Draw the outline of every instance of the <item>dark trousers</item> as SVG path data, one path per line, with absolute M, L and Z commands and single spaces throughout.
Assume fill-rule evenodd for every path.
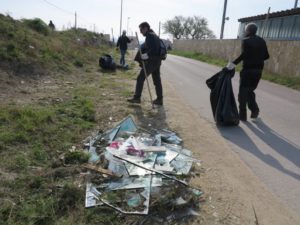
M 120 49 L 121 56 L 120 61 L 120 63 L 123 67 L 125 64 L 125 59 L 126 49 Z
M 240 81 L 239 92 L 238 97 L 240 114 L 242 114 L 246 115 L 246 111 L 247 107 L 253 112 L 255 112 L 259 111 L 259 108 L 256 101 L 256 97 L 254 91 L 257 87 L 262 75 L 262 70 L 258 69 L 247 69 L 249 70 L 243 69 L 240 73 Z
M 145 64 L 147 75 L 148 77 L 151 73 L 152 74 L 152 78 L 155 88 L 156 94 L 158 99 L 162 99 L 163 97 L 163 91 L 161 81 L 160 72 L 161 60 L 152 60 L 150 61 L 146 61 Z M 135 93 L 134 97 L 136 98 L 140 98 L 142 93 L 145 79 L 144 69 L 142 68 L 137 78 Z

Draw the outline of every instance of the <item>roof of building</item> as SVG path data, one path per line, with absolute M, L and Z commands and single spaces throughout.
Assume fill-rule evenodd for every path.
M 275 12 L 269 14 L 269 18 L 283 17 L 286 16 L 296 15 L 300 15 L 300 8 L 298 7 L 293 9 L 281 11 Z M 248 17 L 238 19 L 239 22 L 249 22 L 258 20 L 262 20 L 266 18 L 267 14 L 263 14 L 259 15 Z

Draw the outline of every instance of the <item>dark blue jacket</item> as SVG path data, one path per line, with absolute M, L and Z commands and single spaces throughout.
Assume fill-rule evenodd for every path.
M 127 50 L 128 46 L 127 47 L 127 43 L 130 43 L 131 41 L 126 35 L 122 35 L 121 38 L 120 36 L 117 42 L 117 47 L 120 47 L 121 50 Z
M 154 32 L 150 31 L 146 33 L 145 46 L 146 53 L 147 53 L 150 59 L 160 58 L 160 40 L 159 38 Z

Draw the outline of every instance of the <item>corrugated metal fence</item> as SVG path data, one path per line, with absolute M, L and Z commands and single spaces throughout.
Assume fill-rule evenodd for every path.
M 291 15 L 293 16 L 271 18 L 266 21 L 264 20 L 256 20 L 251 22 L 254 22 L 258 27 L 258 35 L 265 38 L 270 39 L 292 40 L 300 40 L 300 15 Z M 246 23 L 241 21 L 239 29 L 238 38 L 242 38 L 245 27 L 249 22 Z

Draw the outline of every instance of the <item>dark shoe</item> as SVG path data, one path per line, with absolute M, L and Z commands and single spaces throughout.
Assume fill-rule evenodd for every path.
M 256 111 L 251 112 L 251 113 L 250 117 L 254 119 L 256 119 L 258 116 L 259 115 L 259 111 L 258 110 Z
M 158 105 L 163 105 L 163 99 L 158 99 L 158 98 L 154 100 L 153 103 L 153 104 Z
M 134 97 L 130 99 L 128 99 L 126 100 L 130 103 L 135 103 L 140 104 L 141 102 L 140 98 L 136 98 Z

